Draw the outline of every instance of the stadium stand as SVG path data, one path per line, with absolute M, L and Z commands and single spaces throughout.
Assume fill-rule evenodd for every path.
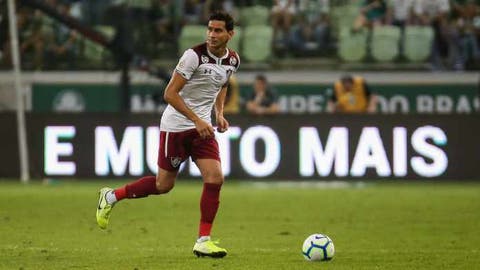
M 372 36 L 371 45 L 371 54 L 374 59 L 379 62 L 389 62 L 394 60 L 398 57 L 399 53 L 399 45 L 401 33 L 399 28 L 395 26 L 377 26 L 379 27 L 374 27 Z
M 273 31 L 272 27 L 265 25 L 252 25 L 246 27 L 244 33 L 242 44 L 242 48 L 243 56 L 247 61 L 256 62 L 268 61 L 272 54 L 272 46 L 271 46 L 273 35 Z
M 422 62 L 427 60 L 431 53 L 431 49 L 434 35 L 432 27 L 418 26 L 407 26 L 405 30 L 404 47 L 404 55 L 409 61 L 414 62 Z
M 266 6 L 257 5 L 253 6 L 240 8 L 240 22 L 243 26 L 258 25 L 267 25 L 268 23 L 269 14 L 269 10 Z
M 243 32 L 243 31 L 242 27 L 238 26 L 237 25 L 234 29 L 235 34 L 234 34 L 233 38 L 229 41 L 229 47 L 237 52 L 240 52 L 241 50 L 241 43 Z
M 349 30 L 351 29 L 343 28 L 340 33 L 339 37 L 338 50 L 338 54 L 340 58 L 344 61 L 349 62 L 356 62 L 361 61 L 366 58 L 367 52 L 367 37 L 368 35 L 366 31 L 361 31 L 353 33 Z
M 205 37 L 206 33 L 205 26 L 201 25 L 187 25 L 182 28 L 180 36 L 178 42 L 178 53 L 179 55 L 183 54 L 184 51 L 189 48 L 193 46 L 192 45 L 201 43 L 205 41 Z
M 85 61 L 89 62 L 91 66 L 96 67 L 106 67 L 106 60 L 112 55 L 109 51 L 102 46 L 95 43 L 87 39 L 82 39 L 83 47 L 83 56 Z M 94 27 L 95 29 L 103 34 L 110 40 L 114 37 L 115 31 L 113 27 L 106 25 L 99 25 Z
M 330 13 L 330 17 L 332 21 L 333 28 L 335 36 L 339 36 L 342 29 L 349 29 L 352 27 L 356 17 L 359 12 L 359 7 L 354 4 L 347 4 L 349 5 L 338 6 L 332 7 Z
M 348 65 L 366 70 L 385 67 L 391 70 L 399 69 L 422 69 L 429 70 L 433 64 L 432 60 L 436 54 L 432 54 L 434 35 L 431 25 L 419 22 L 417 14 L 411 11 L 404 19 L 401 30 L 395 28 L 395 19 L 386 17 L 380 24 L 363 26 L 360 30 L 354 27 L 355 21 L 361 12 L 361 1 L 351 0 L 316 0 L 294 1 L 296 13 L 291 14 L 291 27 L 282 27 L 279 35 L 275 38 L 270 36 L 271 28 L 275 31 L 272 9 L 273 1 L 265 0 L 245 1 L 168 1 L 168 9 L 162 1 L 134 0 L 106 2 L 101 3 L 91 0 L 83 1 L 66 1 L 67 5 L 75 6 L 70 13 L 86 26 L 97 29 L 96 25 L 110 28 L 101 30 L 113 32 L 120 24 L 119 18 L 130 20 L 128 24 L 135 56 L 148 59 L 152 63 L 166 68 L 186 49 L 205 40 L 205 20 L 211 8 L 223 8 L 231 11 L 237 21 L 236 34 L 229 45 L 242 56 L 243 68 L 257 68 L 263 60 L 262 67 L 271 68 L 279 68 L 298 67 L 308 62 L 308 68 L 330 69 Z M 480 49 L 478 45 L 480 40 L 480 24 L 475 22 L 474 18 L 480 18 L 480 11 L 472 12 L 471 6 L 453 0 L 448 24 L 452 33 L 458 33 L 448 39 L 448 52 L 444 60 L 456 57 L 455 63 L 470 69 L 478 69 L 480 65 Z M 73 57 L 78 65 L 72 69 L 97 69 L 116 65 L 103 48 L 80 36 L 79 40 L 80 48 Z M 57 33 L 51 33 L 50 22 L 43 27 L 37 27 L 39 17 L 35 8 L 22 8 L 18 10 L 19 26 L 20 45 L 36 33 L 33 29 L 42 29 L 42 39 Z M 56 59 L 59 65 L 44 65 L 43 57 L 48 49 L 47 43 L 36 42 L 35 44 L 45 44 L 44 48 L 39 47 L 23 49 L 21 53 L 22 67 L 27 70 L 60 70 L 66 66 L 65 59 Z M 4 34 L 0 36 L 0 69 L 7 69 L 11 67 L 8 37 Z M 8 32 L 6 15 L 0 17 L 0 33 Z M 312 20 L 311 15 L 323 13 L 324 21 Z M 387 9 L 393 12 L 396 5 L 387 0 Z M 320 26 L 324 29 L 324 38 L 317 38 Z M 41 20 L 47 22 L 55 20 L 45 15 L 41 15 L 47 18 Z M 468 22 L 464 28 L 459 27 L 461 21 Z M 450 63 L 445 69 L 452 69 L 456 66 Z M 322 10 L 313 10 L 309 7 L 322 7 Z M 307 20 L 301 25 L 302 18 Z

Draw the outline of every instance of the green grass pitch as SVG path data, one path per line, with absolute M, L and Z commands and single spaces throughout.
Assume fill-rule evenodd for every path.
M 199 215 L 200 181 L 179 181 L 173 191 L 166 195 L 118 203 L 112 213 L 109 228 L 103 232 L 95 225 L 96 191 L 105 185 L 117 186 L 126 182 L 114 181 L 59 181 L 47 186 L 35 181 L 28 185 L 2 180 L 0 184 L 0 269 L 217 269 L 437 269 L 477 269 L 480 265 L 480 184 L 451 182 L 394 182 L 390 181 L 348 185 L 331 188 L 319 187 L 310 182 L 304 186 L 268 184 L 253 184 L 247 181 L 229 181 L 224 185 L 220 208 L 213 231 L 213 238 L 218 239 L 229 252 L 224 259 L 196 258 L 191 252 L 196 237 Z M 300 253 L 303 240 L 312 233 L 324 233 L 333 239 L 336 249 L 335 258 L 329 262 L 306 262 Z

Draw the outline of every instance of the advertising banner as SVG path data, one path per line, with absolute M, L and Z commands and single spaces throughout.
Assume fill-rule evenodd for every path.
M 478 139 L 480 128 L 480 115 L 419 115 L 415 116 L 399 115 L 323 115 L 281 115 L 266 117 L 233 116 L 229 118 L 231 126 L 228 132 L 216 135 L 220 148 L 223 172 L 227 178 L 240 179 L 408 179 L 469 179 L 480 180 L 478 165 L 480 158 L 480 146 Z M 105 114 L 86 113 L 82 114 L 31 114 L 27 116 L 29 148 L 32 176 L 37 177 L 82 177 L 95 178 L 128 177 L 132 178 L 156 173 L 160 115 L 150 114 Z M 14 153 L 15 129 L 1 131 L 3 148 Z M 182 177 L 199 177 L 199 171 L 190 160 L 182 168 Z M 2 155 L 2 164 L 11 164 L 13 155 Z M 14 115 L 2 118 L 2 124 L 13 121 Z M 13 176 L 11 170 L 3 170 L 3 177 Z
M 57 83 L 43 84 L 36 83 L 32 85 L 32 112 L 121 112 L 121 92 L 118 85 L 110 84 L 67 84 Z M 136 84 L 132 86 L 130 99 L 132 112 L 150 112 L 163 111 L 165 105 L 162 101 L 163 89 L 164 85 L 146 84 Z
M 449 84 L 369 84 L 370 91 L 378 97 L 377 112 L 384 114 L 400 113 L 405 114 L 411 113 L 426 114 L 468 114 L 480 111 L 480 101 L 478 97 L 478 90 L 477 85 L 473 84 L 469 85 Z M 316 113 L 325 112 L 327 102 L 332 94 L 332 85 L 276 85 L 275 88 L 278 93 L 280 106 L 283 112 L 294 113 Z M 247 93 L 252 90 L 245 87 L 242 93 Z
M 405 114 L 411 113 L 428 114 L 470 114 L 480 110 L 480 101 L 478 95 L 478 86 L 474 84 L 370 84 L 370 89 L 378 98 L 378 112 L 384 114 L 400 113 Z M 35 83 L 32 87 L 32 111 L 37 112 L 69 111 L 78 112 L 120 112 L 121 95 L 117 85 L 107 84 L 41 84 Z M 333 85 L 317 84 L 275 84 L 274 88 L 278 94 L 281 112 L 298 114 L 305 113 L 320 113 L 325 112 L 327 102 L 331 95 Z M 164 85 L 146 84 L 132 84 L 130 103 L 132 112 L 162 112 L 165 106 L 162 100 Z M 246 101 L 253 90 L 251 85 L 241 85 L 240 90 L 241 100 Z
M 5 112 L 0 114 L 0 147 L 1 151 L 0 160 L 1 163 L 0 168 L 0 178 L 5 177 L 20 177 L 19 166 L 19 149 L 18 142 L 16 114 L 13 112 L 5 113 Z

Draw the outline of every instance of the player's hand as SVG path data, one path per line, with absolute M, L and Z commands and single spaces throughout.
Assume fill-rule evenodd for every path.
M 199 119 L 199 120 L 195 122 L 196 129 L 202 139 L 203 139 L 215 136 L 214 135 L 214 130 L 212 126 L 208 123 L 203 120 Z
M 229 122 L 222 116 L 217 116 L 217 131 L 221 133 L 222 133 L 228 130 L 229 126 Z

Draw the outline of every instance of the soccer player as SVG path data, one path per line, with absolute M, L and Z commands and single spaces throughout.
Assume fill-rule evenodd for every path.
M 220 247 L 210 239 L 210 233 L 219 205 L 219 197 L 224 178 L 222 173 L 218 146 L 211 121 L 212 107 L 215 107 L 217 132 L 225 132 L 229 127 L 229 122 L 224 118 L 223 109 L 227 88 L 228 79 L 238 69 L 240 62 L 238 54 L 234 51 L 227 48 L 227 44 L 234 34 L 234 22 L 231 16 L 224 12 L 219 11 L 214 13 L 209 17 L 206 42 L 186 50 L 180 59 L 165 90 L 164 97 L 168 105 L 162 116 L 160 126 L 160 139 L 158 157 L 158 171 L 157 176 L 146 176 L 117 189 L 102 188 L 99 193 L 99 198 L 96 216 L 99 227 L 103 229 L 107 227 L 112 209 L 117 202 L 126 199 L 133 199 L 146 197 L 152 195 L 168 193 L 174 186 L 180 164 L 190 156 L 200 170 L 203 180 L 203 190 L 200 202 L 201 215 L 198 238 L 193 248 L 193 253 L 198 256 L 223 257 L 227 254 L 226 249 Z

